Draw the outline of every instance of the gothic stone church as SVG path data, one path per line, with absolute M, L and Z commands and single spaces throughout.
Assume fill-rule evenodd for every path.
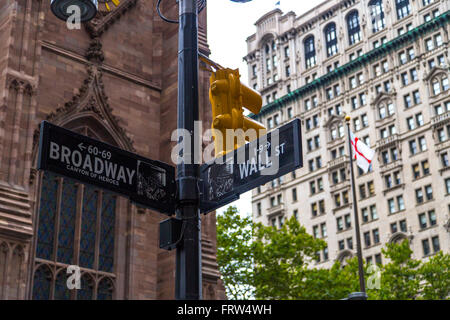
M 163 22 L 155 12 L 156 0 L 100 0 L 97 18 L 77 30 L 70 30 L 50 12 L 50 0 L 0 0 L 0 299 L 174 299 L 175 253 L 159 250 L 159 223 L 165 216 L 130 203 L 126 198 L 49 173 L 37 172 L 36 165 L 40 121 L 45 120 L 149 158 L 171 163 L 171 133 L 176 127 L 178 26 Z M 215 215 L 211 213 L 202 218 L 203 295 L 205 299 L 225 298 L 216 261 Z M 208 96 L 209 73 L 200 70 L 200 112 L 205 122 L 211 118 Z M 66 285 L 68 265 L 78 265 L 81 269 L 81 290 L 69 290 Z M 206 14 L 204 9 L 200 16 L 200 51 L 209 54 L 206 38 Z M 176 18 L 178 11 L 175 1 L 167 1 L 163 9 L 165 15 Z

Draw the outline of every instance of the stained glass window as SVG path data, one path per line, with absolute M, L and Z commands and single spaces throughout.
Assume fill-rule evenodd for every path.
M 104 193 L 103 198 L 101 212 L 101 228 L 99 254 L 99 270 L 109 272 L 113 272 L 114 252 L 114 233 L 115 219 L 116 199 L 114 195 L 108 193 Z
M 98 287 L 97 296 L 97 300 L 112 300 L 113 286 L 113 285 L 110 279 L 106 278 L 103 278 L 99 283 Z
M 114 273 L 116 204 L 117 196 L 89 185 L 80 184 L 71 179 L 46 172 L 42 175 L 37 224 L 36 263 L 37 268 L 33 276 L 33 299 L 53 299 L 57 300 L 74 299 L 83 300 L 100 299 L 104 300 L 113 298 L 115 285 L 115 277 Z M 68 265 L 78 265 L 81 269 L 81 288 L 69 290 L 67 286 L 67 280 L 70 275 L 66 272 Z M 88 128 L 84 126 L 75 131 L 101 140 L 101 137 Z M 56 274 L 52 274 L 51 270 L 57 270 Z
M 35 271 L 33 283 L 33 299 L 36 300 L 47 300 L 50 298 L 51 280 L 51 273 L 47 266 L 41 266 L 40 268 Z
M 56 300 L 69 300 L 70 298 L 70 292 L 67 286 L 67 276 L 65 268 L 58 273 L 55 283 L 54 298 Z
M 62 191 L 62 197 L 60 219 L 58 239 L 58 261 L 67 264 L 72 264 L 73 254 L 74 235 L 76 216 L 77 187 L 74 181 L 69 179 L 64 179 Z
M 81 227 L 80 254 L 80 266 L 92 269 L 94 267 L 95 251 L 96 231 L 97 211 L 98 193 L 93 187 L 86 185 L 84 190 L 83 199 L 83 209 Z
M 58 182 L 55 175 L 48 172 L 43 175 L 40 204 L 39 219 L 38 239 L 36 255 L 37 257 L 49 260 L 53 259 L 53 250 L 55 227 L 55 220 L 57 201 Z
M 77 290 L 77 300 L 89 300 L 93 299 L 93 292 L 94 284 L 93 279 L 88 275 L 86 274 L 81 277 L 81 281 L 80 286 L 81 284 L 81 289 Z

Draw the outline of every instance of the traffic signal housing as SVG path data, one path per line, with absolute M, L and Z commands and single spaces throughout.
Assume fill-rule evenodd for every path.
M 240 82 L 240 75 L 238 69 L 234 70 L 227 68 L 221 68 L 212 73 L 210 80 L 210 87 L 209 94 L 212 107 L 212 112 L 213 120 L 212 124 L 215 147 L 215 153 L 216 157 L 221 156 L 244 145 L 246 140 L 249 142 L 266 134 L 266 128 L 260 123 L 244 115 L 244 108 L 255 114 L 260 112 L 262 105 L 262 98 L 259 93 Z

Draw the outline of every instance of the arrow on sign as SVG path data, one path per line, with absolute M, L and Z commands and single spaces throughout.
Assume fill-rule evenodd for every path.
M 79 145 L 78 143 L 78 146 L 80 149 L 82 151 L 87 148 L 82 144 L 84 143 L 80 143 Z

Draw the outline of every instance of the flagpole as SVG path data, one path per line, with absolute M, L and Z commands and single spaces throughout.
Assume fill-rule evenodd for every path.
M 362 253 L 361 242 L 357 204 L 353 164 L 352 150 L 350 128 L 350 116 L 346 115 L 345 119 L 347 126 L 348 140 L 348 144 L 349 150 L 351 182 L 353 207 L 356 238 L 358 265 L 359 278 L 360 286 L 360 293 L 354 293 L 350 295 L 357 299 L 358 298 L 366 300 L 367 298 L 365 284 Z

